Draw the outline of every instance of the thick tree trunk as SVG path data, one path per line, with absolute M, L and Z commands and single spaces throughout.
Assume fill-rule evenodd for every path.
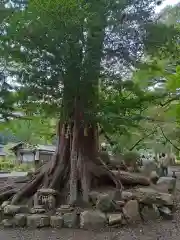
M 78 114 L 73 119 L 69 119 L 68 123 L 66 122 L 62 123 L 58 123 L 58 131 L 57 129 L 58 138 L 55 155 L 53 156 L 52 161 L 43 166 L 37 170 L 33 179 L 24 186 L 12 199 L 12 204 L 16 204 L 34 195 L 39 188 L 51 188 L 56 190 L 61 193 L 62 199 L 61 197 L 62 202 L 69 197 L 69 204 L 75 204 L 81 196 L 81 200 L 85 203 L 88 203 L 89 199 L 89 192 L 92 184 L 92 180 L 96 175 L 97 179 L 101 174 L 112 181 L 117 188 L 122 189 L 120 181 L 116 178 L 115 174 L 110 171 L 105 163 L 98 157 L 98 128 L 96 123 L 89 124 L 85 124 L 81 117 L 81 113 L 77 111 Z
M 78 178 L 77 169 L 78 151 L 78 128 L 76 120 L 74 123 L 73 130 L 72 143 L 70 159 L 70 165 L 71 163 L 70 170 L 70 196 L 69 203 L 72 204 L 76 202 L 77 201 L 78 193 Z

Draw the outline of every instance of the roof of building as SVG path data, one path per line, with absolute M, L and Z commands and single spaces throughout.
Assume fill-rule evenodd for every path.
M 15 145 L 11 147 L 10 150 L 14 151 L 18 149 L 18 147 L 22 147 L 23 145 L 23 149 L 26 149 L 26 152 L 29 148 L 29 151 L 40 150 L 38 151 L 43 151 L 54 152 L 56 148 L 54 145 L 42 145 L 40 144 L 36 146 L 29 146 L 31 145 L 27 146 L 25 143 L 21 142 L 18 142 L 20 143 L 13 144 Z
M 0 156 L 6 156 L 6 153 L 4 152 L 0 152 Z
M 18 142 L 20 143 L 14 143 L 13 146 L 10 146 L 12 147 L 8 150 L 12 150 L 12 151 L 17 149 L 19 147 L 24 145 L 24 143 L 22 142 Z
M 54 145 L 37 145 L 36 149 L 42 151 L 40 150 L 44 151 L 47 151 L 54 152 L 56 148 Z

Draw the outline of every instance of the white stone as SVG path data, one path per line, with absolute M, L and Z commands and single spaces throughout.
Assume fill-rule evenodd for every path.
M 111 213 L 113 214 L 108 214 L 108 219 L 109 225 L 114 225 L 123 223 L 122 222 L 122 214 L 120 213 Z

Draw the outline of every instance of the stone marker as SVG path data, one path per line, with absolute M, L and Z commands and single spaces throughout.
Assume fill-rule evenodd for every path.
M 105 214 L 98 210 L 87 210 L 83 212 L 80 215 L 80 228 L 85 229 L 98 229 L 102 228 L 106 225 L 107 221 L 107 219 L 105 215 Z
M 51 216 L 50 219 L 50 225 L 51 227 L 59 229 L 62 228 L 63 224 L 63 217 L 59 215 L 57 216 L 58 215 L 54 216 Z
M 26 226 L 26 222 L 27 218 L 26 214 L 16 214 L 14 217 L 14 221 L 16 226 L 21 227 L 22 227 Z
M 49 216 L 48 216 L 44 214 L 35 214 L 27 216 L 27 226 L 37 228 L 48 227 L 50 225 L 50 221 Z
M 63 215 L 64 227 L 70 228 L 74 228 L 78 226 L 78 217 L 76 213 L 77 212 L 73 212 L 69 213 L 66 213 Z

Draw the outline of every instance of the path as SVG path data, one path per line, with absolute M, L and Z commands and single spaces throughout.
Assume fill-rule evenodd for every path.
M 79 230 L 61 229 L 63 230 L 52 230 L 48 229 L 44 230 L 33 230 L 21 229 L 11 230 L 13 229 L 3 230 L 5 229 L 0 230 L 0 239 L 7 240 L 180 240 L 180 206 L 174 217 L 173 221 L 154 222 L 150 222 L 145 224 L 141 224 L 138 226 L 130 227 L 132 228 L 113 229 L 96 232 L 91 231 L 91 232 Z M 180 172 L 178 175 L 177 187 L 177 191 L 180 199 Z

